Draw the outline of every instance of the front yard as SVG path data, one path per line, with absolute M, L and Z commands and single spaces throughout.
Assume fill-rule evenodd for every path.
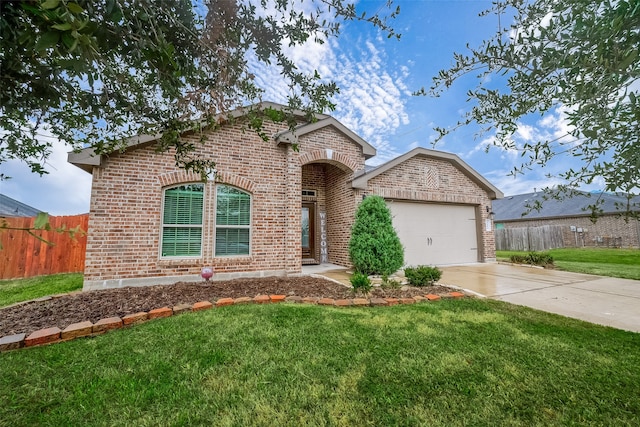
M 91 338 L 83 338 L 58 344 L 0 353 L 0 426 L 65 425 L 345 425 L 511 426 L 588 425 L 640 426 L 640 334 L 608 328 L 497 301 L 469 298 L 380 308 L 339 308 L 297 304 L 237 305 L 161 319 Z M 600 268 L 603 275 L 631 274 L 640 279 L 640 251 L 612 250 L 551 250 L 558 268 Z M 82 288 L 80 274 L 0 282 L 0 307 L 25 299 Z
M 544 252 L 549 254 L 554 258 L 555 268 L 566 271 L 604 276 L 625 278 L 629 279 L 640 280 L 640 250 L 636 249 L 583 248 L 565 248 L 561 249 L 552 249 Z M 509 257 L 514 254 L 526 254 L 526 252 L 506 251 L 497 251 L 496 255 L 498 259 L 508 261 Z
M 294 304 L 232 306 L 154 321 L 94 338 L 0 354 L 0 424 L 16 426 L 47 425 L 270 425 L 503 425 L 507 426 L 562 425 L 638 425 L 640 421 L 640 334 L 607 328 L 495 301 L 466 299 L 382 308 L 333 308 Z

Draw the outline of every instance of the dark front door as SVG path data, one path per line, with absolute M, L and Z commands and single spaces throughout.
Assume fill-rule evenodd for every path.
M 304 261 L 311 261 L 315 259 L 315 204 L 311 203 L 302 203 L 302 231 L 301 235 L 302 257 Z

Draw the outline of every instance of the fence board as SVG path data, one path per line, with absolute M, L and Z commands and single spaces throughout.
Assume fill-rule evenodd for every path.
M 495 229 L 496 250 L 527 251 L 539 251 L 564 247 L 562 230 L 562 226 L 550 225 L 545 226 Z
M 43 275 L 74 272 L 82 272 L 84 268 L 85 252 L 87 239 L 85 234 L 88 226 L 88 215 L 49 217 L 52 230 L 64 226 L 69 229 L 79 226 L 85 233 L 78 234 L 72 239 L 68 233 L 58 233 L 54 231 L 39 230 L 35 233 L 53 245 L 48 245 L 23 231 L 17 230 L 0 230 L 0 243 L 3 247 L 0 251 L 0 279 L 22 278 Z M 16 218 L 5 218 L 10 227 L 21 228 L 32 228 L 36 218 L 14 217 Z

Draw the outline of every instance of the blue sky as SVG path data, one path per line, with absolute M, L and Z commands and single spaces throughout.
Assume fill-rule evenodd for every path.
M 400 41 L 385 38 L 368 25 L 352 22 L 344 24 L 341 36 L 322 45 L 310 44 L 290 51 L 302 69 L 318 70 L 322 76 L 336 81 L 342 90 L 336 98 L 337 109 L 332 115 L 377 148 L 378 154 L 371 164 L 380 164 L 419 146 L 455 153 L 507 195 L 530 192 L 555 183 L 544 176 L 559 166 L 567 167 L 567 159 L 560 159 L 541 170 L 534 170 L 515 179 L 507 174 L 520 164 L 518 152 L 493 148 L 486 154 L 484 148 L 490 140 L 491 134 L 475 140 L 473 128 L 462 128 L 433 147 L 434 126 L 447 127 L 455 124 L 465 109 L 466 91 L 474 79 L 464 79 L 439 98 L 415 97 L 410 94 L 423 86 L 428 87 L 434 74 L 451 64 L 453 52 L 464 52 L 466 44 L 477 46 L 496 31 L 498 24 L 496 16 L 478 17 L 479 13 L 491 6 L 491 1 L 475 0 L 395 0 L 402 10 L 392 26 L 403 35 Z M 67 148 L 52 139 L 54 149 L 48 163 L 49 174 L 42 177 L 32 174 L 24 164 L 13 160 L 1 165 L 1 172 L 13 179 L 0 182 L 0 192 L 29 205 L 57 216 L 89 212 L 91 175 L 66 162 Z M 514 136 L 515 140 L 521 142 L 540 136 L 555 136 L 567 131 L 561 111 L 555 111 L 542 117 L 522 124 Z M 281 103 L 286 95 L 286 86 L 279 85 L 278 70 L 256 67 L 256 77 L 269 89 L 265 99 Z M 383 7 L 387 0 L 361 0 L 358 7 L 373 13 Z

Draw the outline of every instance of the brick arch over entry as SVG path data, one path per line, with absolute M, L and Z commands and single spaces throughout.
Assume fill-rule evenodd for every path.
M 318 149 L 302 154 L 298 159 L 301 167 L 307 164 L 316 162 L 323 163 L 328 163 L 333 165 L 347 173 L 352 173 L 359 169 L 358 163 L 346 155 L 330 149 Z

